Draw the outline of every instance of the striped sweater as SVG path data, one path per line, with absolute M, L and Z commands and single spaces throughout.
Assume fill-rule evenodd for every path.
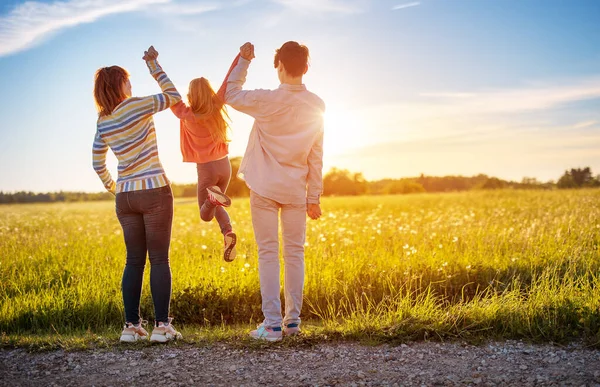
M 111 115 L 99 117 L 93 147 L 93 166 L 108 191 L 114 193 L 156 188 L 168 185 L 169 182 L 159 159 L 153 118 L 153 114 L 166 109 L 180 101 L 181 97 L 173 84 L 162 69 L 156 60 L 146 62 L 151 74 L 155 78 L 162 89 L 163 93 L 145 97 L 131 97 L 126 99 L 115 108 Z M 116 184 L 112 178 L 106 166 L 106 154 L 109 147 L 118 159 L 118 178 Z

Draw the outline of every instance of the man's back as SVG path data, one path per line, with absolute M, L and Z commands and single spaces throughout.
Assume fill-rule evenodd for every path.
M 281 203 L 305 203 L 308 197 L 315 196 L 317 201 L 322 189 L 321 181 L 324 102 L 316 95 L 308 91 L 304 85 L 281 84 L 279 88 L 274 90 L 258 90 L 246 91 L 242 90 L 249 62 L 241 58 L 229 76 L 225 99 L 227 103 L 237 110 L 253 116 L 255 121 L 239 173 L 251 189 L 261 195 Z M 309 189 L 307 197 L 307 185 Z

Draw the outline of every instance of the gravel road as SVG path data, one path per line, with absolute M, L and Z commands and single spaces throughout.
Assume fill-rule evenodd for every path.
M 282 345 L 276 345 L 254 348 L 219 343 L 200 348 L 189 345 L 148 346 L 135 349 L 119 347 L 109 350 L 91 350 L 76 352 L 59 351 L 30 353 L 22 349 L 0 350 L 0 386 L 38 386 L 42 385 L 73 386 L 89 385 L 98 386 L 147 385 L 180 386 L 196 385 L 219 386 L 357 386 L 468 385 L 494 386 L 499 385 L 553 385 L 600 386 L 600 351 L 587 349 L 577 344 L 561 347 L 549 345 L 532 345 L 513 341 L 488 343 L 476 346 L 457 343 L 411 343 L 398 346 L 367 346 L 355 343 L 323 344 L 293 348 Z

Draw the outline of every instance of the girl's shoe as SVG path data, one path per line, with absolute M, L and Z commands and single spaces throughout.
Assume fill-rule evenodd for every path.
M 155 342 L 164 343 L 173 340 L 182 339 L 182 334 L 175 330 L 175 329 L 171 323 L 173 319 L 169 318 L 167 323 L 159 322 L 153 330 L 150 340 L 151 342 Z
M 298 323 L 291 323 L 289 324 L 285 324 L 283 328 L 283 335 L 287 336 L 291 336 L 300 334 L 301 332 L 300 328 Z
M 218 186 L 212 186 L 207 188 L 208 198 L 211 203 L 216 206 L 229 207 L 231 204 L 231 199 L 225 194 L 221 190 Z
M 148 333 L 142 326 L 143 321 L 136 325 L 131 323 L 127 322 L 121 334 L 120 342 L 125 342 L 129 343 L 131 342 L 135 342 L 139 340 L 148 340 Z
M 224 260 L 227 262 L 231 262 L 235 259 L 236 255 L 236 247 L 237 235 L 232 231 L 230 231 L 225 234 L 224 239 Z
M 278 341 L 282 340 L 282 331 L 281 327 L 277 327 L 271 328 L 265 327 L 264 324 L 260 324 L 257 329 L 250 332 L 250 337 L 254 339 L 261 340 L 265 340 L 271 342 Z

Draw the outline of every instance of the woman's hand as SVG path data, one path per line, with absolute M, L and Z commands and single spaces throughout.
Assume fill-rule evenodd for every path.
M 156 50 L 153 46 L 150 46 L 147 51 L 144 51 L 144 55 L 142 59 L 145 61 L 149 61 L 156 60 L 158 56 L 158 52 Z
M 254 50 L 254 46 L 250 42 L 246 42 L 245 44 L 240 47 L 240 56 L 245 59 L 251 61 L 254 57 L 255 59 Z

